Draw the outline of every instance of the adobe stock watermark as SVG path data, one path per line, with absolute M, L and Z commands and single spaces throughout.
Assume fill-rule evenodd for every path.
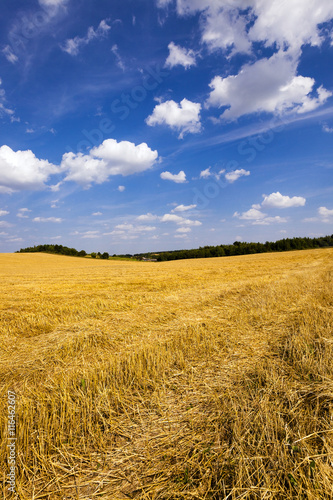
M 15 391 L 8 390 L 8 444 L 7 442 L 8 457 L 7 461 L 9 470 L 6 476 L 6 482 L 8 485 L 8 491 L 11 493 L 16 493 L 16 428 L 16 395 Z
M 7 59 L 12 62 L 16 62 L 21 51 L 24 51 L 28 41 L 36 37 L 49 23 L 53 17 L 54 13 L 52 9 L 46 9 L 40 8 L 37 12 L 29 14 L 22 15 L 16 23 L 14 29 L 12 29 L 8 36 L 9 44 L 3 50 L 4 53 Z
M 146 67 L 143 73 L 141 84 L 135 86 L 128 92 L 122 94 L 112 101 L 110 108 L 112 115 L 122 121 L 126 120 L 147 98 L 151 93 L 159 87 L 170 74 L 170 73 L 162 68 L 158 65 L 151 67 Z M 110 135 L 117 129 L 113 119 L 107 118 L 102 118 L 99 123 L 98 128 L 94 128 L 90 130 L 82 129 L 81 133 L 86 138 L 78 142 L 76 148 L 67 145 L 66 152 L 85 153 L 92 148 L 101 144 L 105 138 L 110 138 Z
M 210 201 L 216 198 L 221 194 L 221 190 L 227 187 L 230 183 L 226 181 L 223 175 L 238 169 L 242 169 L 242 164 L 244 167 L 244 161 L 248 164 L 254 162 L 258 155 L 260 153 L 264 151 L 268 145 L 272 143 L 277 133 L 283 131 L 288 123 L 282 116 L 272 118 L 267 129 L 262 132 L 251 137 L 239 143 L 237 150 L 238 154 L 245 157 L 242 161 L 232 160 L 227 163 L 223 170 L 223 174 L 217 172 L 211 172 L 210 179 L 201 190 L 194 188 L 192 189 L 193 195 L 192 204 L 196 205 L 198 209 L 204 209 L 209 205 Z

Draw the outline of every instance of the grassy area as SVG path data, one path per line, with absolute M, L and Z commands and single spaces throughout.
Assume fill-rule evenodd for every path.
M 0 310 L 1 464 L 4 498 L 11 498 L 5 483 L 8 467 L 7 390 L 16 392 L 16 482 L 18 499 L 163 499 L 293 499 L 326 500 L 332 498 L 333 470 L 333 249 L 155 263 L 149 263 L 72 258 L 43 254 L 0 254 Z

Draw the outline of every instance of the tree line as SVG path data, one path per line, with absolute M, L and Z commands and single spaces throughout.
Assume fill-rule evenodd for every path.
M 74 248 L 70 248 L 66 246 L 55 244 L 57 245 L 49 244 L 44 245 L 39 245 L 31 247 L 20 249 L 18 253 L 27 253 L 40 252 L 56 254 L 63 255 L 79 257 L 85 257 L 88 255 L 86 251 L 83 250 L 79 251 Z M 100 252 L 97 253 L 93 252 L 89 255 L 93 258 L 109 259 L 109 253 L 107 252 L 102 253 Z
M 333 247 L 333 235 L 315 238 L 303 237 L 287 238 L 272 242 L 259 243 L 235 241 L 233 244 L 228 245 L 206 246 L 195 249 L 167 251 L 152 253 L 135 254 L 134 256 L 129 254 L 123 255 L 118 255 L 114 254 L 113 257 L 132 258 L 138 260 L 145 258 L 156 260 L 159 262 L 163 261 L 202 258 L 232 256 L 239 255 L 297 250 L 312 249 L 329 247 Z M 70 248 L 62 245 L 58 245 L 46 244 L 20 249 L 18 253 L 35 252 L 40 252 L 81 257 L 85 257 L 89 255 L 83 250 L 79 251 L 74 248 Z M 108 252 L 92 252 L 89 256 L 93 258 L 109 259 L 110 256 Z
M 219 257 L 240 255 L 261 253 L 274 252 L 279 252 L 295 250 L 312 249 L 328 247 L 333 247 L 333 235 L 317 238 L 299 237 L 282 239 L 275 242 L 255 243 L 242 242 L 236 241 L 232 244 L 228 245 L 209 246 L 199 247 L 199 249 L 183 250 L 160 252 L 156 257 L 157 261 L 164 261 L 184 259 Z M 152 254 L 145 254 L 148 256 Z

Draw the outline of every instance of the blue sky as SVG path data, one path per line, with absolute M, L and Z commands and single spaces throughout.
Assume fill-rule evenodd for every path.
M 187 248 L 241 241 L 264 241 L 296 236 L 333 234 L 333 3 L 325 0 L 118 0 L 4 0 L 0 22 L 0 252 L 10 252 L 33 244 L 57 243 L 91 251 L 107 251 L 112 254 Z

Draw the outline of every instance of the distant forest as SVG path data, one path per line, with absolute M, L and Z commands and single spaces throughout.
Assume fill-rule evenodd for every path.
M 22 249 L 15 253 L 34 253 L 38 252 L 55 254 L 79 257 L 85 257 L 88 255 L 86 251 L 83 250 L 79 251 L 74 248 L 70 248 L 62 245 L 44 244 L 46 245 L 39 245 Z M 98 258 L 109 259 L 109 253 L 105 252 L 102 255 L 100 252 L 96 253 L 92 252 L 94 253 L 89 254 L 92 258 L 100 257 Z
M 198 249 L 186 250 L 181 250 L 166 252 L 159 252 L 156 256 L 157 261 L 162 261 L 199 258 L 219 257 L 240 255 L 261 253 L 274 252 L 279 252 L 295 250 L 311 249 L 329 247 L 333 247 L 333 235 L 317 238 L 300 237 L 283 239 L 275 242 L 255 243 L 251 243 L 235 241 L 232 245 L 205 246 Z M 150 256 L 155 254 L 144 254 Z
M 113 257 L 118 258 L 131 258 L 137 260 L 149 259 L 159 262 L 173 260 L 202 258 L 230 256 L 251 254 L 273 252 L 281 252 L 285 251 L 333 247 L 333 235 L 316 238 L 301 237 L 281 239 L 275 242 L 257 243 L 249 243 L 236 241 L 230 245 L 205 246 L 198 249 L 167 251 L 151 253 L 118 255 L 114 254 Z M 86 257 L 106 259 L 110 257 L 108 252 L 93 252 L 90 254 L 83 250 L 79 251 L 74 248 L 58 245 L 46 244 L 20 249 L 18 253 L 40 252 L 81 257 Z

